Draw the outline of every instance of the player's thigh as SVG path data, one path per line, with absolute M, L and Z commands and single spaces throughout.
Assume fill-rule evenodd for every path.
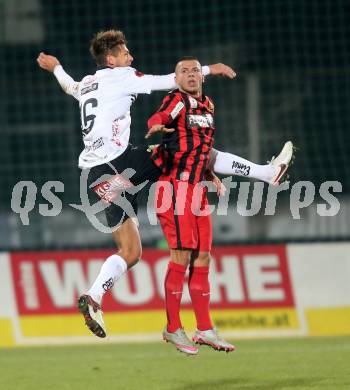
M 137 219 L 138 205 L 137 198 L 137 194 L 134 195 L 126 192 L 122 194 L 117 195 L 110 203 L 109 201 L 109 206 L 105 208 L 106 219 L 108 225 L 112 231 L 116 230 L 129 218 L 134 220 L 138 223 Z
M 183 226 L 180 227 L 179 219 L 175 212 L 175 208 L 172 203 L 170 207 L 167 211 L 157 212 L 157 216 L 159 221 L 165 238 L 167 242 L 170 249 L 177 250 L 181 250 L 188 247 L 187 241 L 184 243 L 183 230 Z
M 161 173 L 160 169 L 155 165 L 151 157 L 152 155 L 150 151 L 148 151 L 146 147 L 134 147 L 130 144 L 122 155 L 107 163 L 91 168 L 89 176 L 89 185 L 93 181 L 98 184 L 98 178 L 104 177 L 102 178 L 103 183 L 108 182 L 112 188 L 127 188 L 133 185 L 138 185 L 145 182 L 150 181 L 152 182 L 157 181 Z M 103 191 L 106 186 L 101 186 L 101 191 Z
M 191 210 L 191 189 L 190 187 L 188 197 L 184 191 L 186 183 L 169 180 L 174 189 L 169 196 L 168 191 L 158 192 L 157 197 L 157 216 L 160 222 L 164 234 L 170 248 L 180 250 L 192 250 L 197 248 L 198 244 L 198 231 L 196 221 L 196 215 L 193 214 Z M 171 196 L 169 207 L 162 208 L 164 200 L 168 201 L 164 198 Z
M 198 238 L 198 245 L 197 250 L 200 252 L 206 252 L 206 253 L 211 251 L 213 234 L 212 236 L 212 221 L 210 213 L 209 215 L 198 216 L 197 218 Z

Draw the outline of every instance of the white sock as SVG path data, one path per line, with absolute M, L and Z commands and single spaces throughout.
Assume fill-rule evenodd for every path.
M 242 176 L 256 179 L 268 182 L 276 173 L 276 169 L 269 164 L 263 165 L 259 165 L 240 157 L 230 153 L 226 153 L 218 151 L 217 152 L 216 160 L 213 167 L 214 172 L 225 175 L 231 175 Z
M 127 264 L 121 256 L 115 254 L 108 257 L 103 264 L 99 273 L 95 281 L 90 289 L 88 293 L 94 301 L 100 304 L 103 296 L 126 271 L 127 269 Z

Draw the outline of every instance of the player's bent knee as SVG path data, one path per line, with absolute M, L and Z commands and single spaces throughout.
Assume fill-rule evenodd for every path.
M 197 259 L 195 261 L 195 265 L 198 266 L 209 266 L 210 262 L 210 256 L 208 252 L 200 252 L 198 255 Z
M 141 246 L 135 246 L 137 247 L 129 248 L 122 248 L 119 253 L 124 259 L 128 265 L 128 268 L 130 268 L 137 264 L 141 257 L 142 253 L 142 251 Z
M 134 266 L 139 262 L 140 259 L 141 258 L 134 255 L 120 253 L 120 257 L 121 255 L 127 264 L 129 270 L 131 268 Z
M 132 268 L 134 266 L 139 262 L 140 258 L 141 257 L 133 257 L 128 263 L 128 269 Z

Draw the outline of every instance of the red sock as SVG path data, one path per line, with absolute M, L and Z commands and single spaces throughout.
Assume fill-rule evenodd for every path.
M 180 316 L 180 306 L 182 295 L 184 278 L 186 270 L 186 267 L 180 264 L 169 262 L 164 284 L 165 288 L 165 301 L 167 317 L 167 328 L 168 332 L 175 332 L 178 328 L 182 327 Z
M 209 272 L 209 267 L 193 267 L 190 274 L 189 283 L 189 290 L 196 318 L 198 330 L 205 330 L 212 329 L 213 327 L 210 317 L 209 309 L 210 295 L 210 288 L 208 276 Z

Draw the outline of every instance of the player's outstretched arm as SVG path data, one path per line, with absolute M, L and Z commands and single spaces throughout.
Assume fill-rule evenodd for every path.
M 145 75 L 146 79 L 148 77 L 152 78 L 152 81 L 150 90 L 153 91 L 169 91 L 178 88 L 178 85 L 176 84 L 175 77 L 175 73 L 170 73 L 172 74 L 164 75 Z M 206 76 L 210 74 L 210 67 L 208 66 L 202 66 L 202 72 L 204 76 Z M 142 79 L 138 81 L 142 82 Z
M 162 134 L 174 132 L 176 130 L 173 128 L 167 128 L 166 125 L 170 123 L 170 119 L 168 114 L 164 112 L 160 111 L 158 111 L 148 119 L 148 129 L 149 129 L 146 135 L 145 134 L 145 139 L 149 138 L 153 135 L 157 133 L 164 133 Z
M 207 169 L 207 170 L 205 173 L 205 180 L 213 182 L 214 185 L 216 189 L 218 197 L 219 196 L 224 196 L 226 192 L 226 188 L 222 182 L 214 173 L 211 169 Z
M 227 77 L 231 79 L 233 79 L 236 77 L 236 73 L 231 67 L 226 65 L 222 63 L 218 63 L 210 65 L 209 64 L 210 75 L 215 75 Z
M 161 124 L 156 124 L 149 128 L 149 129 L 146 135 L 145 134 L 145 139 L 147 139 L 151 137 L 153 135 L 157 133 L 162 133 L 164 134 L 173 132 L 176 130 L 173 128 L 168 128 Z
M 40 52 L 38 57 L 37 58 L 37 62 L 40 68 L 50 72 L 54 72 L 55 67 L 60 64 L 59 60 L 54 56 L 45 54 L 46 53 Z
M 177 88 L 177 85 L 175 81 L 175 73 L 162 76 L 152 76 L 148 75 L 147 77 L 151 77 L 153 78 L 151 86 L 151 91 L 163 91 L 161 90 L 168 91 Z M 231 67 L 226 65 L 222 63 L 217 63 L 207 66 L 202 66 L 202 70 L 203 76 L 211 75 L 216 76 L 221 76 L 233 79 L 236 77 L 236 73 Z M 136 91 L 140 93 L 144 91 Z
M 65 72 L 58 59 L 54 56 L 46 54 L 41 52 L 37 58 L 37 62 L 40 68 L 53 73 L 62 88 L 67 94 L 71 95 L 77 99 L 78 99 L 78 93 L 79 83 L 75 81 L 72 77 Z

